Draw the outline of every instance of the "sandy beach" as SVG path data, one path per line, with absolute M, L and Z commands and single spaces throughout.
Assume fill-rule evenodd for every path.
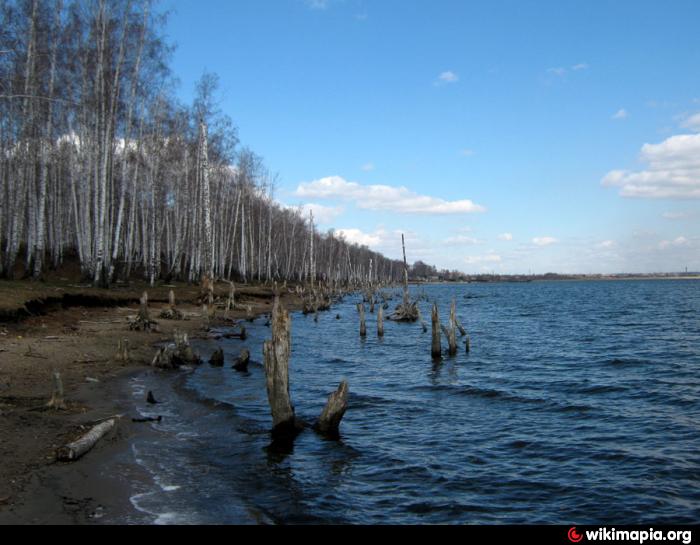
M 148 425 L 131 422 L 130 401 L 126 385 L 129 378 L 140 373 L 159 372 L 150 367 L 156 344 L 171 341 L 175 330 L 188 333 L 191 338 L 208 336 L 197 301 L 199 289 L 190 285 L 162 286 L 149 290 L 151 317 L 158 321 L 158 333 L 130 332 L 127 319 L 138 312 L 137 297 L 146 286 L 139 286 L 110 290 L 108 298 L 103 298 L 102 291 L 84 287 L 2 282 L 0 286 L 0 310 L 5 320 L 0 325 L 0 453 L 4 461 L 0 469 L 0 524 L 50 524 L 95 523 L 116 518 L 137 522 L 148 522 L 130 503 L 130 483 L 146 478 L 128 458 L 130 441 L 138 434 L 152 433 Z M 56 449 L 78 437 L 96 422 L 115 415 L 122 415 L 115 430 L 79 461 L 69 464 L 56 462 Z M 236 303 L 258 316 L 270 310 L 272 290 L 268 288 L 245 287 L 237 289 Z M 61 373 L 68 407 L 65 411 L 46 410 L 45 406 L 51 396 L 53 371 Z M 157 318 L 161 310 L 167 306 L 167 293 L 171 288 L 177 294 L 178 308 L 188 318 L 182 322 Z M 118 341 L 129 340 L 130 358 L 128 363 L 115 361 Z M 245 318 L 249 311 L 237 308 L 228 318 Z M 216 294 L 223 298 L 228 291 L 228 284 L 217 285 Z M 286 305 L 293 308 L 296 301 L 288 295 Z

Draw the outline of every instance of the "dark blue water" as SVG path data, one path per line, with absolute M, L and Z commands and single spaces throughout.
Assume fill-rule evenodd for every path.
M 142 377 L 132 385 L 139 401 L 146 388 L 160 391 L 166 402 L 149 411 L 166 415 L 154 438 L 137 442 L 133 448 L 139 463 L 155 476 L 156 485 L 145 485 L 133 503 L 160 522 L 409 523 L 697 523 L 700 519 L 700 281 L 683 281 L 567 282 L 449 286 L 426 286 L 422 312 L 429 320 L 431 301 L 437 301 L 444 321 L 452 298 L 456 298 L 459 317 L 471 336 L 472 350 L 436 364 L 430 359 L 430 336 L 416 324 L 387 323 L 384 340 L 376 339 L 374 315 L 368 314 L 368 337 L 363 342 L 358 335 L 357 297 L 351 297 L 315 322 L 311 316 L 293 315 L 291 389 L 297 415 L 312 422 L 342 378 L 350 380 L 350 407 L 341 425 L 342 441 L 325 441 L 309 430 L 299 436 L 291 453 L 268 451 L 270 419 L 262 366 L 253 364 L 248 375 L 205 366 L 187 375 Z M 228 361 L 245 345 L 261 361 L 261 343 L 270 331 L 261 319 L 250 327 L 248 341 L 224 341 Z M 205 357 L 216 347 L 214 342 L 196 345 Z

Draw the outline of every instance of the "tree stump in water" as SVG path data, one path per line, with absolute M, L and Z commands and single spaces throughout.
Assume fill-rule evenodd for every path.
M 320 433 L 332 437 L 339 437 L 339 425 L 347 409 L 349 388 L 347 380 L 343 380 L 336 391 L 331 394 L 318 420 L 313 428 Z
M 248 370 L 248 366 L 250 359 L 250 355 L 249 350 L 244 348 L 234 363 L 233 368 L 237 371 L 244 372 Z
M 449 327 L 442 326 L 442 329 L 446 336 L 448 341 L 448 352 L 450 356 L 454 356 L 457 352 L 456 331 L 456 304 L 454 298 L 451 305 L 449 324 Z
M 440 359 L 442 354 L 441 345 L 441 341 L 440 324 L 437 304 L 435 303 L 433 306 L 431 317 L 432 319 L 432 335 L 431 354 L 433 359 Z
M 365 320 L 364 303 L 363 303 L 359 305 L 360 329 L 360 337 L 366 337 L 366 325 Z
M 176 369 L 184 365 L 198 365 L 202 363 L 201 358 L 195 354 L 190 345 L 186 334 L 180 335 L 176 330 L 175 335 L 175 343 L 159 349 L 153 359 L 151 365 L 161 369 Z
M 377 333 L 379 338 L 382 338 L 384 335 L 383 311 L 383 309 L 381 306 L 378 311 L 377 318 Z
M 263 351 L 267 391 L 273 422 L 272 436 L 276 439 L 294 437 L 298 431 L 296 424 L 294 408 L 291 402 L 289 390 L 289 373 L 288 366 L 291 347 L 291 339 L 290 330 L 291 324 L 289 315 L 282 305 L 279 296 L 275 296 L 273 305 L 271 325 L 272 339 L 264 342 Z
M 218 348 L 212 355 L 209 360 L 209 364 L 215 367 L 224 367 L 224 353 L 222 348 Z

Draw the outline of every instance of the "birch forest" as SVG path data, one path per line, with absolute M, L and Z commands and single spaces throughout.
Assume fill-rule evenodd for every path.
M 174 76 L 168 68 L 171 46 L 163 39 L 164 17 L 149 0 L 0 0 L 0 276 L 7 278 L 30 277 L 37 279 L 70 260 L 78 260 L 83 279 L 101 287 L 132 278 L 197 282 L 203 275 L 242 282 L 319 281 L 346 283 L 399 281 L 403 274 L 403 263 L 348 242 L 335 233 L 317 231 L 312 215 L 281 205 L 274 198 L 278 178 L 253 151 L 240 146 L 234 123 L 217 108 L 217 76 L 205 73 L 198 83 L 194 102 L 184 106 L 174 96 Z

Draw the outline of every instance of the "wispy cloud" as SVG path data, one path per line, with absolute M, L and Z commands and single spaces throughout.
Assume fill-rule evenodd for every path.
M 304 0 L 305 5 L 311 9 L 318 10 L 324 10 L 328 8 L 332 0 Z
M 658 144 L 646 144 L 642 147 L 641 160 L 648 164 L 648 169 L 641 171 L 613 170 L 606 175 L 601 182 L 603 186 L 620 187 L 620 195 L 624 197 L 651 198 L 700 198 L 700 134 L 673 136 Z
M 484 212 L 485 208 L 467 199 L 449 201 L 439 198 L 417 194 L 405 187 L 384 185 L 365 185 L 354 182 L 350 182 L 339 176 L 331 176 L 314 181 L 300 184 L 296 191 L 296 195 L 303 198 L 319 199 L 339 199 L 352 202 L 360 208 L 370 210 L 385 210 L 399 213 L 445 215 Z
M 574 71 L 578 71 L 585 70 L 589 68 L 589 66 L 588 64 L 584 62 L 585 63 L 579 63 L 572 66 L 571 69 Z
M 611 116 L 611 119 L 618 120 L 623 120 L 629 117 L 629 114 L 626 109 L 622 108 L 624 109 L 619 109 L 616 113 Z
M 512 241 L 513 239 L 513 235 L 510 233 L 503 233 L 499 235 L 498 234 L 498 239 L 504 241 Z
M 686 117 L 681 124 L 681 127 L 689 129 L 692 131 L 700 132 L 700 113 L 696 113 Z
M 365 172 L 375 171 L 375 167 L 374 163 L 370 162 L 367 162 L 361 166 L 361 170 Z
M 435 85 L 440 85 L 453 84 L 459 82 L 459 76 L 455 72 L 451 71 L 445 71 L 440 74 L 435 82 Z
M 563 66 L 555 67 L 551 67 L 547 69 L 547 73 L 559 77 L 563 77 L 570 71 L 574 72 L 578 72 L 589 69 L 589 63 L 582 62 L 573 65 L 567 68 Z
M 549 246 L 558 242 L 558 239 L 550 236 L 545 236 L 541 237 L 536 237 L 532 239 L 532 243 L 536 245 L 542 247 Z
M 465 148 L 459 151 L 459 155 L 463 157 L 470 157 L 474 156 L 476 152 L 473 149 Z

